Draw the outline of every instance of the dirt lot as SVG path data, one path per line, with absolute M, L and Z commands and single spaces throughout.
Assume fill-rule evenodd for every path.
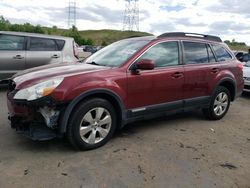
M 103 147 L 96 150 L 84 152 L 75 152 L 65 140 L 54 140 L 47 142 L 34 142 L 19 135 L 9 127 L 7 117 L 7 111 L 5 97 L 5 90 L 0 90 L 0 119 L 1 123 L 0 130 L 0 188 L 21 187 L 80 187 L 108 187 L 172 187 L 183 187 L 187 188 L 200 187 L 205 187 L 209 188 L 214 187 L 250 187 L 250 95 L 245 95 L 233 103 L 226 117 L 219 121 L 206 121 L 199 111 L 182 114 L 166 117 L 161 119 L 135 123 L 127 126 L 121 133 L 117 133 L 115 137 L 107 144 Z

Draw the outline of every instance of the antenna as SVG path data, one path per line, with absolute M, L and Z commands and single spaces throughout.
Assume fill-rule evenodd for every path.
M 76 1 L 69 1 L 68 12 L 68 28 L 71 28 L 73 25 L 76 26 Z
M 135 25 L 135 28 L 138 32 L 139 30 L 139 0 L 125 0 L 125 8 L 123 20 L 123 31 L 126 30 L 133 31 Z

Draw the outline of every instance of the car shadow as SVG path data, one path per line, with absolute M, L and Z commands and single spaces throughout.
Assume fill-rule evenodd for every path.
M 138 132 L 145 132 L 156 129 L 162 127 L 162 125 L 167 126 L 170 128 L 176 128 L 176 122 L 185 122 L 185 121 L 190 120 L 202 120 L 206 121 L 202 113 L 198 110 L 195 110 L 197 111 L 194 111 L 178 113 L 172 115 L 168 115 L 164 117 L 156 118 L 149 120 L 138 121 L 134 123 L 131 123 L 126 125 L 120 130 L 116 132 L 111 141 L 112 141 L 113 145 L 115 145 L 116 139 L 122 139 L 122 137 L 131 137 L 135 136 Z M 72 147 L 66 138 L 56 138 L 51 140 L 45 141 L 33 141 L 20 135 L 21 136 L 17 139 L 21 139 L 22 144 L 19 145 L 22 149 L 31 152 L 38 153 L 42 152 L 63 153 L 74 153 L 78 151 Z M 185 129 L 185 124 L 183 123 L 183 125 L 180 129 Z M 180 126 L 177 127 L 180 128 Z
M 183 122 L 190 120 L 194 120 L 207 121 L 207 120 L 201 111 L 202 110 L 196 110 L 192 111 L 184 112 L 179 112 L 174 114 L 168 115 L 162 117 L 154 118 L 149 120 L 145 120 L 137 121 L 136 122 L 125 125 L 122 129 L 117 132 L 114 137 L 116 138 L 119 137 L 129 136 L 135 134 L 139 132 L 154 130 L 160 127 L 164 124 L 164 126 L 169 126 L 167 127 L 177 129 L 176 123 L 178 123 L 178 125 L 180 125 L 179 123 Z M 185 129 L 185 124 L 184 122 L 181 128 L 181 129 Z M 180 128 L 180 126 L 177 127 Z
M 247 98 L 250 99 L 250 92 L 243 92 L 242 95 L 243 98 Z

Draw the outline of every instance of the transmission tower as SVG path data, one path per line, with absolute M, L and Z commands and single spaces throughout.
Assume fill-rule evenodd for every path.
M 70 29 L 73 25 L 76 26 L 76 1 L 69 1 L 68 12 L 68 26 Z
M 126 30 L 133 31 L 135 26 L 135 28 L 138 32 L 139 30 L 139 0 L 125 0 L 125 8 L 123 22 L 123 30 Z

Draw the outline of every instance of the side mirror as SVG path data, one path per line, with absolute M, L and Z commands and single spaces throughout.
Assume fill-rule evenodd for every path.
M 140 59 L 140 60 L 136 62 L 136 68 L 135 66 L 136 69 L 145 70 L 150 70 L 154 69 L 155 65 L 154 67 L 154 62 L 152 60 L 148 59 Z

